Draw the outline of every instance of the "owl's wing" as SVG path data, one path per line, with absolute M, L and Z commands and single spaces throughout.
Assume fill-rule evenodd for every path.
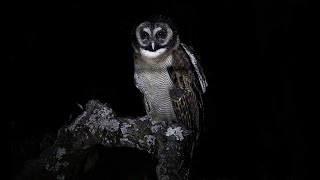
M 186 46 L 182 44 L 173 54 L 174 58 L 173 64 L 168 69 L 169 74 L 171 79 L 173 83 L 173 87 L 170 91 L 170 95 L 173 107 L 177 120 L 185 125 L 187 129 L 192 131 L 187 141 L 187 148 L 192 159 L 193 148 L 195 144 L 195 142 L 198 138 L 200 133 L 200 124 L 203 118 L 203 112 L 202 93 L 206 91 L 207 83 L 204 74 L 200 65 L 193 52 Z
M 173 83 L 173 87 L 170 91 L 170 95 L 174 110 L 178 121 L 182 123 L 186 126 L 191 130 L 195 132 L 199 132 L 200 128 L 201 111 L 203 107 L 202 99 L 202 95 L 206 90 L 207 85 L 208 85 L 201 66 L 195 56 L 193 52 L 186 45 L 182 44 L 174 54 L 174 60 L 172 66 L 169 67 L 168 70 L 170 77 Z
M 189 59 L 192 64 L 192 67 L 195 72 L 196 72 L 198 83 L 200 84 L 202 91 L 202 93 L 205 93 L 206 89 L 208 85 L 206 78 L 203 72 L 203 70 L 198 60 L 197 59 L 195 54 L 192 49 L 185 45 L 186 44 L 181 43 L 181 47 L 183 48 L 185 52 L 188 56 Z

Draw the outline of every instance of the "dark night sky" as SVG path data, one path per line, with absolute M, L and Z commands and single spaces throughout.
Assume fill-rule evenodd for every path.
M 206 125 L 206 134 L 200 147 L 196 163 L 197 177 L 211 179 L 222 177 L 233 179 L 286 179 L 286 177 L 304 177 L 307 173 L 304 157 L 308 150 L 303 135 L 304 123 L 296 117 L 298 62 L 303 54 L 304 34 L 304 27 L 308 25 L 306 20 L 307 4 L 299 0 L 282 2 L 272 1 L 235 2 L 230 0 L 208 3 L 183 3 L 167 1 L 138 1 L 129 3 L 120 1 L 113 4 L 109 1 L 104 3 L 75 1 L 67 3 L 55 2 L 14 4 L 10 6 L 9 22 L 10 36 L 8 36 L 8 58 L 11 65 L 12 80 L 9 80 L 13 100 L 22 105 L 10 123 L 12 173 L 15 173 L 26 159 L 36 156 L 38 152 L 34 150 L 31 141 L 40 142 L 45 133 L 55 133 L 62 125 L 70 123 L 68 119 L 70 115 L 76 116 L 80 112 L 75 103 L 85 104 L 89 99 L 96 99 L 110 104 L 119 116 L 135 116 L 144 114 L 143 106 L 140 95 L 133 82 L 133 67 L 131 43 L 131 32 L 134 25 L 151 14 L 163 14 L 173 19 L 179 27 L 182 41 L 193 46 L 199 56 L 209 83 L 208 91 L 205 95 Z M 117 158 L 123 154 L 129 159 L 136 162 L 134 166 L 146 166 L 143 162 L 132 157 L 148 158 L 149 156 L 137 151 L 103 150 L 110 154 L 107 158 L 114 157 L 110 161 L 116 164 Z M 18 147 L 24 148 L 24 154 L 20 151 Z M 108 171 L 104 169 L 99 173 Z

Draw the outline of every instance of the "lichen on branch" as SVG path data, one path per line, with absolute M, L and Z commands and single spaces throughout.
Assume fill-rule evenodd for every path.
M 183 151 L 187 134 L 182 132 L 188 132 L 184 127 L 176 124 L 152 123 L 152 119 L 148 116 L 130 118 L 128 117 L 117 117 L 110 106 L 102 103 L 96 100 L 92 100 L 87 103 L 85 111 L 80 114 L 72 123 L 61 128 L 58 132 L 58 137 L 54 144 L 46 150 L 36 159 L 27 162 L 18 179 L 70 179 L 73 175 L 73 169 L 79 158 L 85 154 L 88 148 L 98 144 L 108 147 L 123 147 L 136 148 L 151 153 L 158 158 L 158 164 L 156 168 L 158 179 L 186 179 L 189 166 L 182 166 L 185 155 Z

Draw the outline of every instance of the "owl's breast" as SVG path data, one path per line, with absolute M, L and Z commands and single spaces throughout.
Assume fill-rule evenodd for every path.
M 136 69 L 135 76 L 136 85 L 144 95 L 150 107 L 151 111 L 151 115 L 157 116 L 161 116 L 161 118 L 174 119 L 175 115 L 169 93 L 173 86 L 173 84 L 166 67 L 160 67 L 158 68 Z

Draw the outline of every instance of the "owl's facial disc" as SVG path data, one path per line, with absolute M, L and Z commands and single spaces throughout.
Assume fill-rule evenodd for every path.
M 154 57 L 158 56 L 162 54 L 166 51 L 168 43 L 169 43 L 172 38 L 173 32 L 169 26 L 167 24 L 163 23 L 155 23 L 145 22 L 141 24 L 136 28 L 136 37 L 138 41 L 140 48 L 142 54 L 147 56 Z
M 171 28 L 166 24 L 162 23 L 156 23 L 153 31 L 153 35 L 156 39 L 159 45 L 161 46 L 165 46 L 170 42 L 168 41 L 172 40 L 173 32 Z

